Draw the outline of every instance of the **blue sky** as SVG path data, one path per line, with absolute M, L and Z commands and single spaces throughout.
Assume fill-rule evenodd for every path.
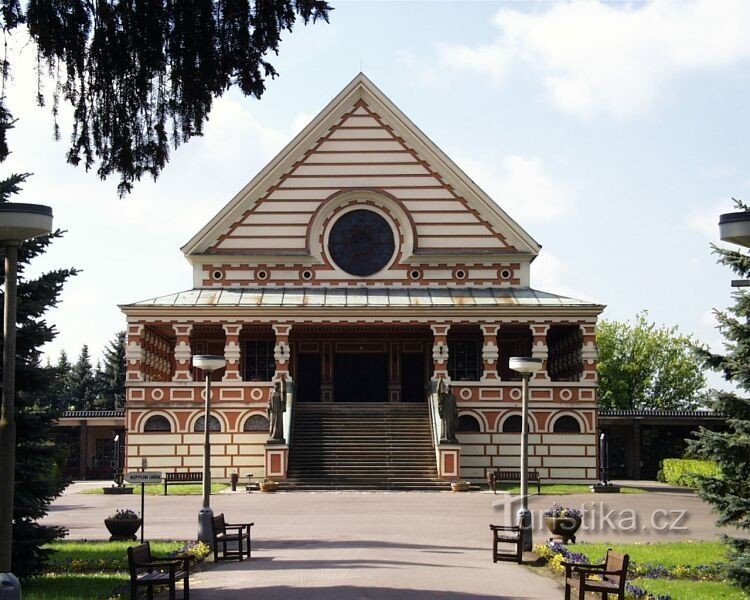
M 750 96 L 750 3 L 730 0 L 698 0 L 643 3 L 399 2 L 335 2 L 330 24 L 301 27 L 285 37 L 274 63 L 280 73 L 260 102 L 230 92 L 216 104 L 204 136 L 178 149 L 158 182 L 142 181 L 129 198 L 117 199 L 115 180 L 100 182 L 94 174 L 64 164 L 65 144 L 53 142 L 50 113 L 32 106 L 35 89 L 31 50 L 16 39 L 13 45 L 21 51 L 8 101 L 19 122 L 10 139 L 13 154 L 5 169 L 35 172 L 19 200 L 52 205 L 56 224 L 69 232 L 34 269 L 73 264 L 84 271 L 66 286 L 61 306 L 50 313 L 61 334 L 46 350 L 54 361 L 62 348 L 75 357 L 86 342 L 95 357 L 125 321 L 116 305 L 192 287 L 190 268 L 178 249 L 361 70 L 544 247 L 532 269 L 532 286 L 607 304 L 605 318 L 622 320 L 646 308 L 652 320 L 681 329 L 718 348 L 721 342 L 710 310 L 730 304 L 729 271 L 715 264 L 708 243 L 718 241 L 717 215 L 731 210 L 731 196 L 750 200 L 747 101 Z

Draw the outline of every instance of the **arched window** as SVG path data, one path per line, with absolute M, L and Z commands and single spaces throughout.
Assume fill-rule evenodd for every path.
M 477 433 L 481 431 L 480 423 L 474 416 L 468 415 L 463 415 L 458 418 L 456 431 L 463 433 Z
M 522 419 L 521 415 L 511 415 L 503 421 L 502 430 L 503 433 L 521 433 L 522 429 Z
M 254 414 L 249 417 L 245 422 L 243 428 L 243 432 L 268 432 L 270 427 L 269 420 L 265 416 L 258 414 Z
M 169 420 L 165 417 L 161 415 L 155 415 L 148 418 L 144 425 L 143 432 L 171 432 L 171 424 Z
M 221 431 L 221 425 L 218 419 L 214 416 L 210 414 L 209 421 L 209 430 L 213 432 Z M 205 429 L 205 417 L 201 415 L 196 421 L 194 427 L 194 432 L 203 432 Z
M 579 421 L 573 417 L 568 415 L 560 416 L 554 423 L 553 428 L 553 433 L 581 433 Z

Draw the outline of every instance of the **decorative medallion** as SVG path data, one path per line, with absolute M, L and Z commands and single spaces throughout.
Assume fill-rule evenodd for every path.
M 392 230 L 387 221 L 374 211 L 360 209 L 348 212 L 341 216 L 333 225 L 330 232 L 328 242 L 328 250 L 331 257 L 339 268 L 352 275 L 361 276 L 368 276 L 378 272 L 386 266 L 394 254 L 395 244 Z

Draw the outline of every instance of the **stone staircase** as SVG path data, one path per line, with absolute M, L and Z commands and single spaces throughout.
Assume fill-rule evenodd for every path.
M 391 404 L 357 403 L 310 404 L 298 403 L 295 407 L 295 420 L 291 443 L 288 476 L 285 486 L 297 489 L 340 489 L 450 490 L 448 482 L 438 480 L 427 404 Z

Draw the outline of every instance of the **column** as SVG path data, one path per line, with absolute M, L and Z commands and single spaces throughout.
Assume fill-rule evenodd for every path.
M 583 342 L 582 349 L 583 372 L 581 377 L 581 381 L 596 384 L 598 380 L 596 366 L 598 355 L 598 351 L 596 345 L 595 324 L 580 324 Z
M 430 326 L 433 333 L 433 364 L 434 370 L 433 379 L 448 378 L 448 357 L 449 356 L 447 335 L 450 328 L 450 324 L 433 324 Z
M 289 364 L 291 355 L 289 341 L 289 335 L 292 328 L 292 324 L 274 324 L 272 326 L 276 336 L 276 340 L 274 348 L 274 357 L 276 365 L 276 376 L 284 375 L 289 377 Z
M 173 324 L 173 329 L 176 336 L 176 342 L 174 351 L 175 363 L 175 370 L 172 381 L 193 381 L 192 372 L 192 355 L 190 343 L 190 339 L 193 326 L 192 324 Z
M 489 382 L 499 381 L 498 367 L 497 363 L 499 356 L 499 351 L 497 341 L 497 337 L 499 325 L 482 324 L 481 329 L 483 333 L 483 346 L 482 350 L 483 370 L 481 381 L 491 381 Z
M 547 339 L 547 335 L 549 328 L 549 324 L 539 323 L 530 323 L 529 326 L 532 332 L 533 339 L 532 344 L 532 357 L 542 359 L 542 369 L 533 374 L 531 378 L 532 382 L 536 381 L 549 382 L 550 380 L 547 371 L 548 350 Z
M 393 403 L 399 403 L 401 400 L 401 360 L 400 343 L 396 342 L 389 343 L 388 359 L 389 363 L 389 401 Z
M 83 419 L 80 420 L 79 441 L 79 475 L 80 479 L 86 479 L 87 475 L 88 457 L 88 429 L 87 420 Z
M 289 335 L 292 328 L 292 324 L 272 324 L 276 337 L 274 352 L 275 366 L 276 370 L 275 378 L 285 377 L 290 384 L 292 383 L 289 372 L 291 352 L 289 342 Z M 264 458 L 265 470 L 265 477 L 276 480 L 285 479 L 287 475 L 289 448 L 288 443 L 283 444 L 267 442 L 265 446 Z M 291 407 L 287 401 L 287 407 L 284 417 L 284 435 L 288 441 L 291 432 L 289 418 Z
M 144 381 L 143 364 L 143 355 L 142 338 L 145 327 L 143 323 L 129 323 L 127 330 L 127 341 L 125 357 L 126 357 L 126 381 L 130 382 L 135 381 L 139 382 Z
M 226 360 L 226 366 L 222 381 L 242 381 L 242 377 L 240 372 L 241 352 L 239 340 L 240 333 L 242 328 L 241 324 L 232 323 L 223 325 L 225 336 L 224 356 Z

